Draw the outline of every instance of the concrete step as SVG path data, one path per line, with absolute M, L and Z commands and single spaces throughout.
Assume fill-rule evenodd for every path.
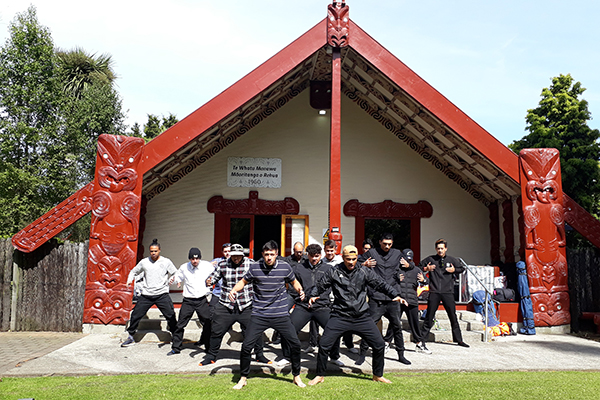
M 171 336 L 167 326 L 167 322 L 158 309 L 152 308 L 148 312 L 145 318 L 141 320 L 135 336 L 136 341 L 149 342 L 170 342 Z M 484 324 L 476 319 L 476 313 L 465 311 L 456 311 L 464 341 L 483 341 Z M 451 342 L 452 338 L 450 322 L 445 311 L 436 312 L 437 322 L 432 329 L 428 340 L 438 342 Z M 184 335 L 184 341 L 195 342 L 199 340 L 202 332 L 202 325 L 197 318 L 192 318 L 186 327 Z M 223 340 L 230 342 L 242 342 L 241 328 L 237 322 Z M 402 319 L 404 340 L 408 343 L 412 341 L 408 320 Z M 299 339 L 303 342 L 308 342 L 309 332 L 309 324 L 299 333 Z M 265 343 L 269 343 L 274 331 L 270 329 L 265 332 Z M 387 329 L 388 323 L 387 318 L 382 318 L 382 326 L 384 333 Z M 354 340 L 358 343 L 360 338 L 356 336 Z M 180 309 L 175 309 L 177 316 Z M 128 333 L 123 332 L 125 339 Z M 422 328 L 423 321 L 419 321 Z

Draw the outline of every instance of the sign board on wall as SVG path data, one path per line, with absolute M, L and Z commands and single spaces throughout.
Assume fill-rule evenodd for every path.
M 227 180 L 228 187 L 246 187 L 281 188 L 282 163 L 281 159 L 275 158 L 262 158 L 240 157 L 228 157 Z

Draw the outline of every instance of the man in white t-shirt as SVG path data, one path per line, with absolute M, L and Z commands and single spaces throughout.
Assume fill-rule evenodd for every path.
M 183 299 L 176 328 L 173 334 L 172 349 L 167 355 L 175 355 L 180 353 L 182 346 L 184 330 L 195 312 L 203 326 L 202 335 L 198 343 L 208 349 L 210 339 L 211 327 L 211 315 L 207 296 L 211 291 L 206 285 L 206 279 L 211 275 L 214 270 L 212 263 L 207 261 L 201 260 L 201 251 L 197 248 L 191 248 L 188 257 L 190 261 L 182 265 L 170 281 L 171 284 L 177 283 L 180 288 L 182 281 L 184 285 Z

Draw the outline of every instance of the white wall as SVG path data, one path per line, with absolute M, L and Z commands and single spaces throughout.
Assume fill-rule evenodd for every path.
M 322 229 L 327 227 L 329 151 L 329 115 L 321 116 L 309 106 L 308 89 L 256 127 L 185 177 L 149 202 L 146 217 L 147 223 L 143 241 L 146 249 L 154 237 L 160 240 L 163 255 L 172 259 L 176 264 L 185 262 L 189 248 L 195 246 L 202 250 L 204 259 L 212 259 L 214 224 L 214 216 L 206 211 L 206 201 L 215 195 L 236 199 L 247 198 L 250 190 L 258 190 L 260 199 L 281 200 L 287 196 L 295 198 L 300 204 L 300 214 L 310 215 L 310 236 L 316 241 L 321 241 Z M 424 199 L 432 204 L 434 211 L 432 218 L 422 220 L 421 255 L 433 253 L 433 242 L 442 236 L 449 241 L 449 253 L 463 257 L 469 264 L 481 264 L 489 262 L 490 239 L 489 234 L 489 220 L 487 208 L 446 177 L 348 99 L 344 97 L 342 103 L 342 205 L 353 197 L 364 203 L 376 203 L 387 199 L 410 204 Z M 282 187 L 278 189 L 256 188 L 231 188 L 226 185 L 227 157 L 258 157 L 282 159 Z M 343 244 L 354 244 L 354 218 L 342 217 Z

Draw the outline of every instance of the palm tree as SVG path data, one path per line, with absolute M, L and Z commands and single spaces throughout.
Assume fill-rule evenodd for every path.
M 70 94 L 79 99 L 82 95 L 91 85 L 100 84 L 106 84 L 111 85 L 116 78 L 113 68 L 113 62 L 110 54 L 103 54 L 96 57 L 95 53 L 90 55 L 80 48 L 67 51 L 59 49 L 56 51 L 61 77 L 63 84 L 63 91 Z

